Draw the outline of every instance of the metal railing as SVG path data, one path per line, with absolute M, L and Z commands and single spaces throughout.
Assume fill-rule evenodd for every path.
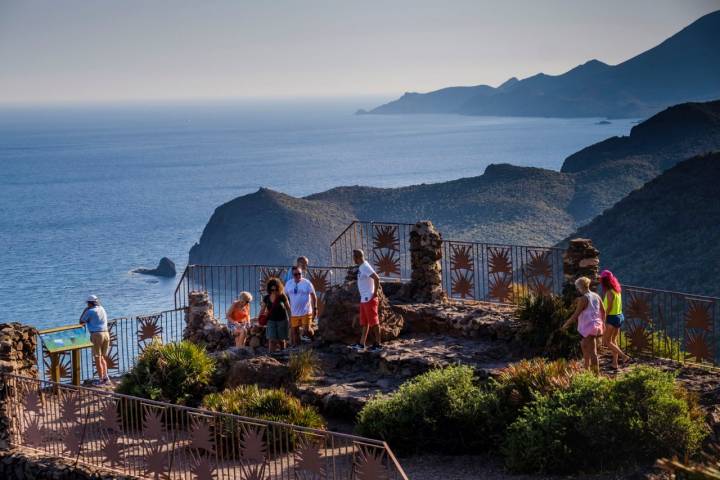
M 110 337 L 110 345 L 109 352 L 106 358 L 109 374 L 113 376 L 118 376 L 129 371 L 147 344 L 155 338 L 160 338 L 164 344 L 181 340 L 185 323 L 184 319 L 185 309 L 181 308 L 156 313 L 116 318 L 109 321 L 108 326 Z M 50 355 L 39 339 L 36 348 L 40 377 L 46 379 L 50 378 Z M 94 362 L 90 349 L 82 349 L 81 354 L 81 380 L 93 379 L 94 374 Z M 70 352 L 59 353 L 60 377 L 62 381 L 71 381 L 71 356 Z
M 674 361 L 720 365 L 720 324 L 720 298 L 626 285 L 622 288 L 623 310 L 625 319 L 620 340 L 620 347 L 636 354 L 640 354 L 656 358 L 666 358 Z
M 352 253 L 354 249 L 361 249 L 366 253 L 366 258 L 374 267 L 379 276 L 385 281 L 402 281 L 410 279 L 411 271 L 411 261 L 409 253 L 409 234 L 413 224 L 382 222 L 354 221 L 331 243 L 331 264 L 349 266 L 354 265 Z
M 71 386 L 9 374 L 0 374 L 6 389 L 5 407 L 10 417 L 10 442 L 15 447 L 36 451 L 73 462 L 138 477 L 156 479 L 243 479 L 308 479 L 313 478 L 359 480 L 381 479 L 408 480 L 406 475 L 386 443 L 361 437 L 164 403 L 88 388 Z
M 198 290 L 207 291 L 213 304 L 215 317 L 224 321 L 226 311 L 242 291 L 249 291 L 253 296 L 254 300 L 251 305 L 251 316 L 256 316 L 259 312 L 261 298 L 264 292 L 265 284 L 270 277 L 277 277 L 284 281 L 289 267 L 273 265 L 189 265 L 185 270 L 179 281 L 175 291 L 175 308 L 182 308 L 187 307 L 189 292 Z M 318 296 L 319 304 L 319 311 L 323 306 L 324 293 L 332 286 L 343 282 L 347 273 L 347 269 L 343 267 L 319 266 L 308 267 L 305 277 L 312 282 Z
M 442 277 L 443 287 L 449 298 L 487 301 L 501 303 L 511 303 L 525 293 L 560 293 L 562 286 L 562 248 L 544 247 L 448 240 L 443 240 Z M 335 264 L 352 264 L 352 250 L 358 248 L 363 249 L 370 262 L 383 280 L 408 280 L 411 275 L 411 264 L 409 246 L 410 230 L 414 224 L 355 221 L 331 243 L 331 258 Z

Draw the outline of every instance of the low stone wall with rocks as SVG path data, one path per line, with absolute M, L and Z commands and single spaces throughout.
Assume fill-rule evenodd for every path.
M 227 326 L 221 323 L 214 315 L 213 305 L 209 298 L 208 292 L 202 291 L 194 291 L 189 293 L 189 298 L 188 309 L 185 315 L 186 326 L 183 332 L 183 339 L 195 343 L 205 345 L 206 349 L 211 352 L 226 349 L 233 345 L 233 338 Z
M 0 453 L 0 478 L 8 480 L 134 480 L 140 477 L 122 475 L 101 469 L 88 467 L 83 465 L 75 465 L 69 461 L 28 453 L 16 451 Z
M 6 373 L 26 376 L 34 378 L 38 377 L 36 350 L 37 335 L 38 331 L 34 328 L 16 323 L 0 324 L 0 373 Z M 9 396 L 14 394 L 0 375 L 0 450 L 7 450 L 9 446 L 9 427 L 11 423 L 11 413 L 7 409 L 7 400 Z M 1 474 L 0 478 L 4 478 Z
M 521 325 L 515 318 L 515 307 L 507 305 L 498 305 L 480 302 L 458 301 L 450 301 L 442 304 L 432 303 L 397 304 L 392 306 L 393 310 L 404 319 L 404 333 L 436 333 L 459 337 L 472 338 L 486 338 L 498 340 L 509 340 L 514 339 Z

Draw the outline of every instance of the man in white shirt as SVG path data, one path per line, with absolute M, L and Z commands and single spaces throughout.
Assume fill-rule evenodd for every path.
M 314 287 L 311 282 L 303 277 L 303 269 L 297 265 L 291 268 L 292 279 L 287 282 L 285 286 L 285 292 L 290 301 L 291 311 L 290 328 L 291 326 L 290 337 L 291 346 L 298 346 L 300 343 L 300 327 L 302 326 L 304 330 L 304 334 L 310 337 L 313 335 L 312 324 L 317 317 L 317 296 Z
M 360 324 L 363 329 L 362 335 L 359 343 L 351 347 L 358 349 L 365 349 L 369 332 L 373 330 L 374 342 L 369 351 L 380 351 L 382 348 L 381 344 L 378 309 L 378 293 L 380 286 L 380 281 L 379 277 L 370 264 L 365 260 L 365 256 L 362 250 L 353 250 L 353 258 L 355 263 L 359 266 L 358 273 L 357 283 L 360 296 Z

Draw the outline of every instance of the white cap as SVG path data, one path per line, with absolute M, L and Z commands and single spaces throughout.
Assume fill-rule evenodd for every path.
M 89 295 L 87 298 L 86 302 L 89 302 L 98 303 L 99 301 L 98 297 L 95 295 Z

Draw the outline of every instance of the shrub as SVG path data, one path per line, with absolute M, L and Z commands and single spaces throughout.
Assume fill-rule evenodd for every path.
M 266 420 L 291 424 L 305 427 L 321 429 L 325 428 L 325 421 L 315 408 L 301 404 L 299 400 L 283 390 L 275 389 L 262 389 L 255 385 L 242 385 L 238 387 L 207 395 L 202 402 L 202 407 L 213 411 Z M 296 439 L 294 432 L 284 437 L 279 429 L 269 428 L 265 440 L 270 444 L 274 444 L 275 450 L 285 450 L 288 446 L 293 447 Z M 233 448 L 237 441 L 229 441 L 234 432 L 238 431 L 233 419 L 225 419 L 223 423 L 220 436 L 228 440 L 219 442 L 222 447 L 224 443 L 226 448 Z M 283 440 L 287 438 L 289 445 Z
M 319 370 L 319 360 L 314 351 L 309 348 L 298 353 L 292 353 L 290 354 L 288 366 L 292 377 L 295 382 L 305 382 L 312 378 Z
M 531 350 L 552 358 L 564 358 L 577 357 L 580 351 L 579 344 L 580 337 L 575 329 L 561 330 L 561 326 L 573 313 L 572 307 L 567 306 L 561 297 L 554 295 L 527 295 L 522 298 L 518 305 L 517 312 L 518 319 L 524 325 L 520 333 L 520 338 L 524 346 Z
M 620 460 L 629 462 L 653 459 L 663 455 L 678 454 L 691 454 L 697 450 L 705 434 L 705 426 L 698 407 L 681 387 L 676 384 L 672 375 L 642 366 L 612 380 L 585 373 L 573 377 L 570 388 L 539 396 L 522 410 L 521 414 L 508 429 L 503 449 L 508 467 L 514 471 L 566 473 L 588 468 L 613 468 Z
M 360 435 L 385 439 L 394 449 L 403 453 L 433 451 L 455 453 L 469 452 L 490 442 L 484 412 L 494 409 L 496 396 L 482 390 L 474 382 L 474 370 L 468 366 L 455 366 L 427 372 L 406 382 L 393 394 L 377 397 L 368 402 L 358 415 L 357 430 Z
M 685 353 L 681 347 L 681 341 L 673 338 L 662 331 L 654 331 L 649 334 L 648 342 L 648 346 L 645 350 L 641 351 L 633 347 L 625 332 L 621 330 L 618 337 L 618 345 L 630 353 L 643 355 L 644 354 L 656 357 L 665 358 L 675 360 L 685 360 Z
M 154 400 L 195 407 L 199 404 L 209 385 L 214 371 L 215 362 L 207 353 L 203 347 L 184 341 L 177 343 L 162 344 L 157 341 L 153 341 L 144 350 L 138 359 L 135 365 L 122 379 L 117 388 L 118 393 Z

